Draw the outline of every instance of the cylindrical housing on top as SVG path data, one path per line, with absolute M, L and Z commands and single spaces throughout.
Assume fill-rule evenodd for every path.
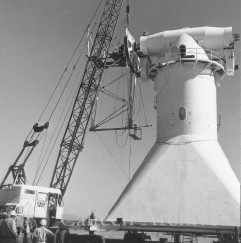
M 217 127 L 216 94 L 216 87 L 214 73 L 210 69 L 210 65 L 206 63 L 209 59 L 205 52 L 196 42 L 192 37 L 187 34 L 183 34 L 173 42 L 172 46 L 178 49 L 181 47 L 185 47 L 185 54 L 180 53 L 181 61 L 179 62 L 171 62 L 159 68 L 158 74 L 155 78 L 155 86 L 157 93 L 157 142 L 165 141 L 171 137 L 182 135 L 193 135 L 197 136 L 201 139 L 217 139 Z
M 176 30 L 166 31 L 158 33 L 153 35 L 145 36 L 140 37 L 140 50 L 144 55 L 148 55 L 163 56 L 167 52 L 174 41 L 184 33 L 188 34 L 196 40 L 201 47 L 206 49 L 215 50 L 222 49 L 229 46 L 229 45 L 233 40 L 232 31 L 232 27 L 220 28 L 222 27 L 199 27 L 195 28 L 187 28 Z
M 157 142 L 161 142 L 165 141 L 171 137 L 174 137 L 180 135 L 196 135 L 201 139 L 217 139 L 216 90 L 214 76 L 210 75 L 210 70 L 207 70 L 202 66 L 191 63 L 178 63 L 176 64 L 168 65 L 162 69 L 156 77 L 155 81 L 157 82 Z

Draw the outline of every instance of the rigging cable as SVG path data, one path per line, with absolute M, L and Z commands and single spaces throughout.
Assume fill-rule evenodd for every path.
M 68 70 L 68 69 L 76 54 L 78 49 L 79 49 L 80 45 L 81 44 L 86 33 L 89 29 L 90 25 L 91 25 L 94 18 L 102 2 L 102 0 L 100 0 L 100 1 L 93 16 L 92 16 L 91 20 L 87 26 L 82 36 L 82 37 L 74 51 L 74 52 L 71 57 L 67 64 L 67 65 L 62 74 L 48 101 L 41 114 L 38 120 L 38 122 L 40 121 L 43 115 L 46 111 L 57 89 L 62 81 L 65 74 Z M 78 59 L 68 80 L 66 85 L 65 85 L 63 90 L 56 105 L 49 118 L 49 120 L 50 120 L 56 108 L 65 89 L 70 80 L 74 70 L 76 66 L 79 61 L 84 49 L 83 47 L 83 49 Z M 33 127 L 32 127 L 25 140 L 26 141 L 29 143 L 31 143 L 35 136 L 36 135 L 34 131 Z M 41 150 L 40 156 L 37 167 L 37 170 L 41 168 L 42 162 L 40 163 L 41 158 L 43 153 L 43 149 L 45 145 L 46 142 L 47 132 L 46 132 L 43 146 Z M 30 147 L 27 147 L 27 149 L 24 160 L 25 162 L 29 155 Z M 42 133 L 38 133 L 36 137 L 36 139 L 41 139 L 43 134 Z M 34 179 L 34 183 L 35 182 L 37 174 L 36 174 Z M 95 22 L 93 29 L 95 28 L 96 24 Z M 84 46 L 85 48 L 86 43 L 85 42 Z M 28 142 L 29 137 L 30 139 Z
M 85 41 L 85 42 L 82 50 L 78 57 L 78 58 L 74 64 L 71 72 L 67 80 L 67 82 L 64 87 L 61 93 L 55 106 L 49 118 L 49 120 L 51 119 L 55 111 L 56 110 L 59 103 L 66 88 L 71 79 L 74 72 L 77 66 L 77 65 L 79 62 L 85 49 L 84 49 L 88 42 L 88 40 Z
M 119 148 L 124 148 L 126 146 L 128 138 L 128 136 L 126 136 L 126 142 L 125 140 L 124 144 L 120 145 L 118 141 L 117 136 L 119 136 L 123 137 L 123 136 L 125 132 L 125 130 L 121 131 L 121 134 L 118 134 L 116 130 L 115 132 L 116 138 L 116 144 L 117 144 Z M 123 114 L 124 111 L 123 110 L 124 107 L 122 107 L 122 111 L 121 115 L 122 113 L 121 122 L 121 126 L 124 127 L 124 123 Z M 122 74 L 123 74 L 123 70 L 125 69 L 122 69 Z M 128 75 L 130 72 L 129 70 Z M 125 97 L 121 98 L 124 99 L 124 98 Z M 124 81 L 123 84 L 125 83 Z M 123 77 L 123 75 L 121 76 Z M 120 82 L 119 83 L 120 85 Z M 124 94 L 123 95 L 124 97 Z
M 46 131 L 43 145 L 41 151 L 38 162 L 37 167 L 36 173 L 34 179 L 33 184 L 34 184 L 36 179 L 37 171 L 39 171 L 39 170 L 41 166 L 41 162 L 40 162 L 42 155 L 43 151 L 46 141 L 47 135 L 47 131 Z
M 58 139 L 60 133 L 62 129 L 63 125 L 66 120 L 67 116 L 68 118 L 67 114 L 70 114 L 68 113 L 67 113 L 64 120 L 61 126 L 58 134 L 50 151 L 46 161 L 40 174 L 39 178 L 36 183 L 37 186 L 38 184 L 41 180 L 42 175 L 48 163 L 50 157 L 53 151 L 53 149 Z M 47 155 L 47 152 L 46 153 Z
M 46 156 L 49 148 L 54 136 L 55 135 L 60 122 L 62 118 L 64 112 L 69 102 L 70 97 L 72 97 L 72 95 L 75 85 L 75 83 L 74 83 L 70 92 L 68 96 L 67 102 L 65 102 L 64 108 L 63 108 L 61 113 L 58 119 L 58 122 L 53 133 L 51 137 L 48 145 L 48 149 L 46 150 L 41 162 L 39 168 L 40 169 L 44 159 Z M 44 166 L 44 168 L 46 167 L 47 163 L 55 145 L 57 140 L 59 136 L 64 123 L 66 120 L 67 116 L 69 113 L 71 109 L 69 109 L 73 106 L 74 98 L 76 97 L 77 91 L 79 89 L 74 89 L 76 90 L 75 94 L 72 99 L 72 101 L 70 105 L 63 121 L 59 132 L 54 143 L 50 152 L 47 160 Z M 35 176 L 36 178 L 39 171 L 40 170 L 37 170 Z M 80 74 L 81 70 L 79 70 L 79 72 L 77 76 L 78 77 Z M 39 179 L 37 183 L 39 182 L 40 178 Z M 42 171 L 41 176 L 43 172 L 44 171 Z M 76 78 L 76 79 L 77 80 L 78 78 Z
M 47 109 L 55 93 L 61 82 L 71 63 L 79 47 L 83 40 L 83 39 L 88 31 L 91 24 L 96 15 L 97 11 L 98 11 L 100 6 L 102 2 L 102 0 L 100 0 L 98 5 L 89 23 L 85 29 L 85 30 L 81 38 L 70 59 L 67 64 L 67 65 L 62 74 L 59 80 L 50 97 L 48 101 L 39 118 L 38 121 L 38 123 Z M 27 140 L 31 133 L 33 129 L 31 129 L 27 136 L 25 140 Z M 52 113 L 50 117 L 49 120 L 52 116 Z M 95 25 L 93 26 L 96 26 L 96 22 Z
M 89 30 L 89 28 L 99 8 L 102 1 L 103 0 L 100 0 L 100 1 L 89 23 L 85 29 L 85 30 L 82 36 L 73 53 L 67 65 L 62 74 L 58 83 L 55 88 L 46 105 L 43 111 L 40 116 L 38 121 L 40 120 L 47 108 L 54 94 L 57 89 L 57 88 L 62 80 L 63 76 L 64 76 L 65 72 L 67 72 L 68 69 L 70 64 L 72 61 L 79 47 L 82 42 L 82 41 L 86 34 Z
M 131 174 L 131 161 L 132 147 L 132 141 L 130 136 L 129 140 L 130 138 L 130 145 L 129 158 L 129 172 L 128 177 L 129 175 L 129 182 L 131 178 L 130 172 Z
M 33 138 L 35 134 L 35 132 L 33 132 L 33 133 L 30 140 L 28 142 L 30 143 L 34 141 L 35 140 L 42 140 L 40 139 L 42 138 L 39 139 L 40 135 L 40 133 L 38 133 L 35 139 L 33 139 Z M 28 149 L 27 150 L 24 157 L 24 161 L 28 156 L 29 150 L 31 149 L 30 146 L 26 148 Z M 25 141 L 27 141 L 26 139 Z
M 75 97 L 78 89 L 76 89 L 75 94 L 72 98 L 71 105 L 70 103 L 68 111 L 65 115 L 64 120 L 63 120 L 58 133 L 52 146 L 46 161 L 44 165 L 44 169 L 42 171 L 36 184 L 38 184 L 40 180 L 46 166 L 48 162 L 53 150 L 56 143 L 59 137 L 62 130 L 62 128 L 67 118 L 68 117 L 71 110 L 70 107 L 72 107 L 74 102 Z M 74 84 L 71 91 L 68 99 L 59 117 L 57 125 L 56 124 L 55 129 L 50 139 L 49 143 L 47 147 L 50 148 L 50 145 L 56 132 L 63 115 L 65 108 L 66 108 L 70 98 L 75 86 L 75 84 Z M 45 153 L 41 162 L 41 166 L 43 162 L 43 161 L 47 154 L 48 150 L 48 148 Z M 36 178 L 37 176 L 37 175 L 39 171 L 36 171 Z
M 104 145 L 112 158 L 113 158 L 114 161 L 123 173 L 128 179 L 128 175 L 126 173 L 117 161 L 111 152 L 108 147 L 104 142 L 103 140 L 97 132 L 97 135 Z
M 112 41 L 111 46 L 115 48 L 116 50 L 118 45 L 119 47 L 120 42 L 124 32 L 124 28 L 123 27 L 125 26 L 125 22 L 127 21 L 123 20 L 122 24 L 120 25 L 119 30 L 118 30 L 116 35 L 113 39 L 113 43 Z M 116 45 L 112 44 L 116 41 Z
M 61 94 L 57 103 L 51 115 L 50 116 L 50 120 L 57 106 L 58 105 L 64 91 L 72 75 L 74 70 L 76 67 L 77 63 L 76 64 L 73 68 L 72 72 L 68 81 L 64 88 L 64 89 Z M 42 175 L 43 171 L 42 171 L 37 183 L 38 183 Z M 46 162 L 44 167 L 45 169 L 46 164 Z M 79 61 L 80 58 L 79 58 L 77 62 Z
M 141 100 L 144 114 L 144 117 L 146 125 L 148 124 L 147 121 L 147 117 L 146 116 L 144 102 L 142 94 L 142 92 L 139 79 L 138 78 L 138 83 L 140 95 Z
M 172 69 L 169 73 L 167 79 L 162 88 L 160 91 L 160 92 L 157 96 L 157 101 L 160 96 L 165 87 L 168 82 L 173 71 L 175 67 L 174 65 Z
M 111 84 L 119 80 L 121 79 L 119 78 L 121 78 L 128 74 L 130 71 L 127 72 L 123 74 L 123 71 L 121 75 L 122 76 L 120 76 L 112 81 L 106 85 L 101 87 L 102 88 L 100 89 L 105 88 Z
M 126 146 L 128 138 L 128 135 L 126 135 L 126 140 L 125 138 L 124 144 L 121 145 L 118 141 L 117 137 L 119 136 L 123 137 L 124 133 L 123 131 L 123 133 L 119 135 L 117 132 L 118 131 L 115 131 L 116 139 L 116 143 L 118 146 L 118 147 L 122 149 L 123 148 Z
M 114 109 L 114 111 L 108 116 L 98 123 L 94 125 L 95 128 L 98 127 L 111 120 L 123 113 L 123 112 L 127 110 L 125 110 L 121 112 L 119 112 L 121 110 L 119 109 L 123 109 L 126 105 L 126 100 L 118 96 L 119 90 L 120 79 L 127 74 L 128 74 L 128 72 L 124 74 L 123 74 L 109 83 L 104 86 L 103 86 L 98 90 L 101 92 L 109 96 L 110 97 L 115 98 Z M 110 85 L 117 81 L 119 81 L 118 86 L 118 88 L 117 95 L 116 95 L 112 93 L 106 89 L 105 88 Z M 116 109 L 117 100 L 118 100 L 125 104 L 120 108 Z M 119 113 L 118 114 L 114 116 L 118 111 Z M 106 76 L 105 77 L 106 79 Z

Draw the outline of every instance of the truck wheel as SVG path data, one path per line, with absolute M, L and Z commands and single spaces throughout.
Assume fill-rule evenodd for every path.
M 61 231 L 58 229 L 55 233 L 54 239 L 54 243 L 61 243 Z
M 68 243 L 69 230 L 68 232 L 68 230 L 64 230 L 62 231 L 61 232 L 61 243 Z

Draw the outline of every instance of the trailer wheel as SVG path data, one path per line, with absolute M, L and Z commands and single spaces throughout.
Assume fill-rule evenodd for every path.
M 145 235 L 143 233 L 131 232 L 127 232 L 124 236 L 124 242 L 127 243 L 144 243 L 145 241 Z
M 58 229 L 55 233 L 54 239 L 54 243 L 61 243 L 61 231 Z
M 68 241 L 69 231 L 68 230 L 64 230 L 62 231 L 61 232 L 61 243 L 67 243 Z

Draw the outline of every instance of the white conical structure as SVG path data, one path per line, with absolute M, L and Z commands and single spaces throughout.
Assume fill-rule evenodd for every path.
M 216 84 L 223 72 L 223 67 L 205 52 L 192 37 L 182 31 L 171 44 L 169 56 L 169 62 L 155 65 L 151 71 L 157 93 L 157 138 L 156 142 L 131 180 L 105 219 L 113 221 L 120 217 L 124 221 L 153 223 L 177 225 L 195 225 L 234 226 L 239 225 L 239 202 L 240 194 L 239 190 L 240 184 L 231 167 L 217 140 L 217 118 L 216 95 Z

